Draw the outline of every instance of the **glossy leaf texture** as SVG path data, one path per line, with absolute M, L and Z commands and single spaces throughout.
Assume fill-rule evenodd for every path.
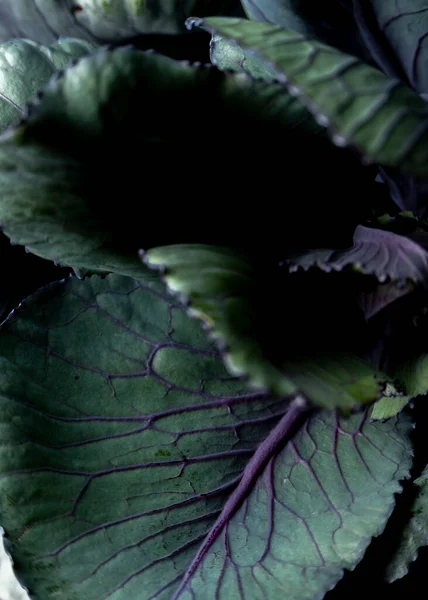
M 386 166 L 399 167 L 403 173 L 423 177 L 428 176 L 428 104 L 414 92 L 397 79 L 391 79 L 378 70 L 350 55 L 316 41 L 307 36 L 266 23 L 259 23 L 238 19 L 213 17 L 205 19 L 192 18 L 187 21 L 188 27 L 197 26 L 236 42 L 248 53 L 267 64 L 291 93 L 296 94 L 313 114 L 318 122 L 327 128 L 334 143 L 341 147 L 350 146 L 362 154 L 367 162 L 376 162 Z
M 367 61 L 371 61 L 371 55 L 367 50 L 362 39 L 353 14 L 352 0 L 326 0 L 321 3 L 316 3 L 305 0 L 242 0 L 243 7 L 250 19 L 261 22 L 269 22 L 300 33 L 360 57 Z
M 147 266 L 161 270 L 169 289 L 190 305 L 190 314 L 203 320 L 224 351 L 227 366 L 231 373 L 245 376 L 254 388 L 275 393 L 279 396 L 301 394 L 316 405 L 328 408 L 339 407 L 347 412 L 359 403 L 371 402 L 380 397 L 387 378 L 351 353 L 343 352 L 344 348 L 330 348 L 320 335 L 317 340 L 316 329 L 309 326 L 306 331 L 303 320 L 297 326 L 297 338 L 293 337 L 292 323 L 283 313 L 290 313 L 294 321 L 299 320 L 290 305 L 284 310 L 280 301 L 271 303 L 268 309 L 263 303 L 263 291 L 267 284 L 247 258 L 228 249 L 201 245 L 175 245 L 164 247 L 154 248 L 140 255 Z
M 386 0 L 355 0 L 355 13 L 367 46 L 371 51 L 373 58 L 384 71 L 399 78 L 419 93 L 428 93 L 428 78 L 426 70 L 426 65 L 428 57 L 428 8 L 426 0 L 397 0 L 393 2 Z
M 4 131 L 9 125 L 18 121 L 23 116 L 26 105 L 38 91 L 46 86 L 52 76 L 71 62 L 92 52 L 96 49 L 95 45 L 89 42 L 75 38 L 62 38 L 49 46 L 45 46 L 27 39 L 13 39 L 0 45 L 0 132 Z
M 428 467 L 426 467 L 420 477 L 413 482 L 418 487 L 418 493 L 412 507 L 412 516 L 409 522 L 403 531 L 398 549 L 389 564 L 386 573 L 387 579 L 390 583 L 406 575 L 412 562 L 414 562 L 417 558 L 420 548 L 428 545 Z
M 198 10 L 197 14 L 232 14 L 228 11 L 234 10 L 236 4 L 233 0 L 222 2 L 200 2 L 192 0 L 185 5 L 177 0 L 155 0 L 151 2 L 143 0 L 2 0 L 0 8 L 0 41 L 3 42 L 15 37 L 25 37 L 43 44 L 52 44 L 60 36 L 75 37 L 98 43 L 103 42 L 111 42 L 141 33 L 177 33 L 185 29 L 184 24 L 185 19 Z
M 137 256 L 138 248 L 185 241 L 217 243 L 233 242 L 254 247 L 252 227 L 265 225 L 286 238 L 291 246 L 315 236 L 330 237 L 332 214 L 336 215 L 342 204 L 344 182 L 333 177 L 339 167 L 351 177 L 358 176 L 355 193 L 358 198 L 343 210 L 342 236 L 364 209 L 361 199 L 370 178 L 352 157 L 332 146 L 329 141 L 313 134 L 317 127 L 305 107 L 285 93 L 282 85 L 253 81 L 244 74 L 223 73 L 212 67 L 197 67 L 127 47 L 113 50 L 101 50 L 65 70 L 29 107 L 23 122 L 0 138 L 0 224 L 12 241 L 25 246 L 37 255 L 77 269 L 99 272 L 111 271 L 136 276 L 140 268 Z M 239 239 L 236 232 L 242 221 L 240 211 L 234 211 L 226 221 L 224 211 L 230 212 L 230 198 L 238 198 L 260 184 L 275 205 L 277 178 L 266 175 L 283 169 L 285 159 L 287 163 L 287 183 L 292 190 L 297 183 L 308 204 L 295 203 L 289 207 L 287 223 L 281 222 L 268 211 L 263 215 L 251 213 Z M 218 173 L 204 192 L 207 202 L 216 207 L 203 220 L 203 227 L 195 225 L 195 215 L 200 215 L 201 192 L 199 184 L 186 185 L 186 212 L 180 202 L 169 202 L 167 212 L 163 203 L 153 200 L 153 189 L 159 190 L 163 198 L 175 198 L 183 192 L 183 173 L 203 173 L 209 164 L 217 164 Z M 321 188 L 330 195 L 331 205 L 321 207 L 313 194 Z M 302 182 L 297 167 L 310 168 L 312 177 Z M 231 178 L 223 164 L 229 164 L 241 176 Z M 182 143 L 190 134 L 192 141 L 183 153 Z M 272 234 L 272 244 L 283 238 Z M 277 153 L 278 144 L 283 145 L 283 152 Z M 141 188 L 141 176 L 146 184 Z M 227 183 L 228 195 L 223 193 Z
M 256 600 L 266 595 L 273 600 L 282 600 L 284 587 L 290 590 L 290 598 L 315 598 L 332 586 L 341 576 L 343 568 L 351 568 L 359 561 L 372 536 L 380 535 L 393 507 L 400 480 L 408 476 L 411 460 L 409 419 L 405 416 L 383 423 L 369 424 L 364 413 L 342 420 L 329 411 L 314 413 L 303 427 L 283 429 L 284 437 L 273 440 L 291 411 L 288 401 L 246 391 L 241 380 L 228 377 L 220 358 L 196 320 L 188 319 L 182 306 L 175 303 L 152 273 L 143 282 L 116 275 L 79 280 L 73 278 L 48 286 L 24 302 L 2 327 L 0 338 L 0 412 L 2 443 L 0 450 L 0 510 L 6 538 L 20 580 L 28 587 L 33 600 L 65 599 L 162 600 L 187 596 L 190 587 L 194 598 L 203 600 L 219 595 Z M 223 517 L 224 529 L 215 532 L 215 523 Z M 233 498 L 236 491 L 242 495 L 240 504 Z M 184 579 L 190 565 L 198 567 Z

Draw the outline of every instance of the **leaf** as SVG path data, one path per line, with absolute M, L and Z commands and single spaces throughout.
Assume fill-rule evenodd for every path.
M 388 384 L 384 393 L 384 396 L 377 401 L 372 407 L 370 415 L 370 419 L 374 421 L 378 420 L 382 421 L 396 416 L 409 402 L 410 398 L 398 392 L 394 385 Z
M 409 565 L 416 560 L 420 548 L 428 545 L 428 467 L 425 467 L 422 475 L 413 482 L 420 489 L 412 507 L 412 516 L 401 537 L 400 544 L 398 549 L 387 568 L 386 575 L 388 583 L 391 583 L 407 574 L 409 569 Z
M 181 300 L 190 303 L 190 314 L 203 320 L 210 329 L 213 336 L 224 348 L 227 367 L 233 375 L 246 375 L 250 384 L 256 389 L 264 390 L 283 396 L 302 394 L 316 405 L 328 408 L 339 407 L 346 412 L 358 403 L 370 402 L 378 398 L 385 382 L 383 376 L 357 357 L 337 347 L 327 353 L 327 343 L 321 340 L 321 347 L 312 327 L 307 338 L 299 329 L 298 339 L 293 339 L 290 325 L 284 325 L 282 313 L 275 311 L 275 305 L 267 307 L 260 303 L 259 289 L 265 289 L 266 284 L 245 256 L 228 249 L 203 245 L 175 245 L 155 248 L 140 255 L 147 266 L 161 270 L 170 291 L 179 295 Z M 280 342 L 277 349 L 272 339 L 273 327 Z M 289 314 L 296 320 L 296 314 L 288 305 Z M 270 311 L 270 319 L 265 315 Z
M 182 4 L 177 0 L 155 0 L 151 3 L 144 0 L 81 0 L 77 2 L 52 0 L 2 0 L 0 10 L 0 41 L 5 41 L 13 37 L 25 37 L 43 44 L 51 44 L 60 36 L 78 37 L 93 42 L 109 42 L 140 33 L 160 32 L 167 33 L 176 33 L 183 30 L 185 18 L 193 13 L 195 8 L 202 9 L 200 14 L 205 14 L 203 3 L 188 2 L 184 10 Z M 212 10 L 207 14 L 216 14 L 216 10 Z
M 276 77 L 274 72 L 257 60 L 246 57 L 241 48 L 236 44 L 215 34 L 213 34 L 210 44 L 210 59 L 213 65 L 222 70 L 231 70 L 239 72 L 244 72 L 255 78 L 261 78 L 270 81 L 275 81 Z M 293 102 L 299 102 L 296 98 Z
M 350 55 L 311 39 L 307 35 L 285 30 L 272 24 L 251 22 L 241 19 L 221 18 L 193 19 L 187 21 L 187 27 L 197 26 L 238 43 L 245 52 L 261 61 L 274 71 L 279 81 L 286 85 L 288 90 L 299 97 L 320 124 L 327 128 L 334 143 L 341 147 L 350 146 L 356 149 L 363 155 L 366 162 L 377 162 L 384 166 L 399 167 L 403 173 L 423 177 L 428 175 L 428 106 L 420 96 L 397 80 L 391 79 L 376 69 Z
M 352 567 L 361 557 L 371 537 L 381 533 L 410 464 L 409 419 L 403 416 L 387 423 L 370 424 L 363 414 L 340 420 L 330 411 L 315 413 L 300 431 L 292 428 L 302 410 L 297 404 L 246 391 L 241 380 L 228 377 L 219 356 L 196 321 L 188 319 L 182 307 L 174 303 L 154 277 L 138 283 L 126 277 L 111 275 L 103 279 L 95 276 L 80 282 L 74 278 L 48 286 L 24 302 L 3 326 L 0 338 L 0 415 L 2 442 L 0 449 L 0 514 L 17 573 L 34 600 L 47 600 L 61 595 L 63 599 L 170 600 L 205 539 L 214 542 L 208 549 L 213 560 L 208 587 L 191 578 L 195 600 L 214 597 L 216 586 L 230 585 L 226 598 L 239 597 L 228 569 L 234 565 L 245 587 L 244 600 L 260 598 L 262 586 L 271 600 L 282 600 L 285 586 L 292 593 L 291 598 L 317 596 L 338 581 L 344 568 Z M 222 579 L 217 580 L 218 568 L 227 558 L 222 535 L 213 537 L 213 524 L 226 511 L 230 562 Z M 205 576 L 208 555 L 198 564 Z M 241 508 L 236 501 L 236 494 L 241 494 Z
M 346 250 L 333 250 L 323 249 L 311 251 L 300 256 L 293 257 L 289 260 L 291 273 L 300 268 L 306 270 L 315 266 L 326 272 L 340 271 L 347 267 L 366 275 L 374 275 L 381 283 L 388 281 L 403 283 L 409 282 L 426 285 L 428 281 L 428 253 L 419 245 L 406 237 L 388 231 L 366 227 L 359 225 L 356 229 L 354 235 L 353 246 Z
M 95 50 L 95 45 L 82 40 L 70 38 L 61 38 L 49 47 L 24 39 L 14 39 L 0 45 L 0 133 L 23 115 L 25 106 L 38 91 L 47 84 L 53 75 L 73 60 L 77 59 Z
M 352 6 L 352 0 L 325 0 L 322 4 L 310 2 L 306 0 L 242 0 L 242 4 L 248 17 L 256 21 L 269 22 L 305 35 L 309 38 L 314 38 L 326 44 L 333 46 L 369 61 L 371 57 L 362 40 L 354 16 Z
M 322 229 L 323 220 L 330 223 L 330 211 L 337 215 L 336 201 L 342 203 L 344 182 L 335 185 L 332 175 L 338 165 L 351 177 L 358 173 L 360 182 L 366 178 L 347 157 L 343 163 L 331 150 L 331 142 L 313 137 L 314 121 L 305 108 L 284 92 L 283 85 L 252 81 L 243 74 L 224 74 L 213 68 L 200 68 L 126 47 L 113 50 L 101 50 L 68 69 L 45 89 L 39 100 L 30 104 L 24 122 L 0 137 L 0 224 L 8 237 L 37 255 L 81 271 L 106 272 L 111 271 L 137 277 L 142 269 L 136 253 L 143 244 L 147 247 L 182 241 L 219 243 L 232 240 L 254 246 L 251 223 L 262 226 L 264 218 L 271 228 L 300 241 L 305 234 L 297 226 L 304 223 L 305 233 L 313 238 L 313 227 L 327 236 L 331 228 Z M 296 177 L 303 194 L 312 199 L 312 190 L 326 189 L 332 199 L 329 208 L 313 202 L 313 222 L 308 221 L 308 207 L 298 203 L 289 210 L 289 225 L 281 224 L 269 213 L 249 215 L 249 230 L 237 241 L 237 226 L 242 230 L 242 219 L 239 210 L 225 221 L 224 214 L 230 210 L 230 197 L 242 195 L 260 184 L 273 199 L 278 180 L 265 174 L 283 168 L 284 155 L 288 157 L 290 187 Z M 217 204 L 209 219 L 203 217 L 205 227 L 195 227 L 193 215 L 200 215 L 201 190 L 199 186 L 186 186 L 186 211 L 180 202 L 169 202 L 166 211 L 164 202 L 153 201 L 153 194 L 161 194 L 162 198 L 176 198 L 182 191 L 184 172 L 204 172 L 211 162 L 218 164 L 218 174 L 208 188 Z M 356 202 L 346 208 L 342 230 L 347 231 L 347 219 L 358 217 L 364 203 Z M 304 163 L 310 165 L 313 178 L 305 185 L 297 171 Z M 241 176 L 231 179 L 223 164 L 230 164 Z M 183 152 L 183 140 L 189 139 L 189 127 L 192 131 L 192 144 Z M 283 154 L 278 154 L 276 145 L 288 142 Z M 206 114 L 210 114 L 209 127 L 195 125 L 206 122 Z M 222 194 L 226 180 L 230 196 Z M 357 183 L 355 190 L 358 196 L 364 192 Z M 235 142 L 230 144 L 230 132 L 233 128 Z M 241 178 L 243 172 L 251 173 L 251 177 Z M 306 135 L 311 135 L 310 149 Z M 219 142 L 213 145 L 213 134 Z
M 428 30 L 428 17 L 426 0 L 399 0 L 392 2 L 385 0 L 372 0 L 369 4 L 357 0 L 356 9 L 361 15 L 361 23 L 364 19 L 364 26 L 367 41 L 373 40 L 373 46 L 368 45 L 381 68 L 388 69 L 392 73 L 421 94 L 428 92 L 428 78 L 426 72 L 426 62 L 428 55 L 428 47 L 426 41 Z
M 289 600 L 320 598 L 336 584 L 343 574 L 343 568 L 353 568 L 361 559 L 372 536 L 381 534 L 394 505 L 393 494 L 401 489 L 396 480 L 407 475 L 410 464 L 408 441 L 398 449 L 408 432 L 408 423 L 395 420 L 389 424 L 366 424 L 363 418 L 356 416 L 347 421 L 338 421 L 331 412 L 324 411 L 311 418 L 295 437 L 276 457 L 271 459 L 251 492 L 234 516 L 227 521 L 217 536 L 207 537 L 187 571 L 172 600 L 203 597 L 200 590 L 209 590 L 210 597 L 254 599 L 262 598 L 283 599 L 285 589 Z M 386 442 L 389 433 L 392 440 Z

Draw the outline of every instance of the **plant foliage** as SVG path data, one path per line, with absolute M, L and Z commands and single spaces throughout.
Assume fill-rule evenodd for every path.
M 17 578 L 32 600 L 315 600 L 397 589 L 409 593 L 428 546 L 428 453 L 424 443 L 428 386 L 428 52 L 428 2 L 424 0 L 326 0 L 249 0 L 218 2 L 158 0 L 3 0 L 0 11 L 0 521 Z M 369 588 L 367 572 L 379 582 Z M 381 558 L 369 569 L 373 552 Z

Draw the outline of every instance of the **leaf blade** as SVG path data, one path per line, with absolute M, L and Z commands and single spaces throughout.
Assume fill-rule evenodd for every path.
M 212 336 L 225 348 L 224 357 L 229 371 L 236 375 L 245 375 L 255 389 L 267 390 L 279 396 L 301 394 L 317 405 L 331 408 L 337 406 L 346 411 L 351 409 L 355 403 L 371 402 L 378 398 L 385 382 L 380 374 L 356 356 L 337 347 L 325 352 L 326 346 L 317 346 L 320 342 L 310 331 L 308 339 L 297 340 L 288 336 L 287 343 L 293 350 L 284 350 L 282 344 L 280 354 L 274 357 L 264 337 L 274 321 L 268 321 L 262 316 L 268 312 L 267 308 L 260 305 L 259 291 L 264 285 L 248 258 L 232 250 L 200 245 L 175 245 L 155 248 L 141 254 L 143 262 L 149 267 L 160 270 L 170 290 L 190 305 L 190 313 L 204 321 L 211 330 Z M 287 336 L 287 329 L 280 323 L 281 314 L 276 314 L 277 337 Z M 303 349 L 299 353 L 298 341 Z
M 428 174 L 425 152 L 428 126 L 428 107 L 419 96 L 397 80 L 390 79 L 382 73 L 353 57 L 294 32 L 270 24 L 250 22 L 240 19 L 216 18 L 200 19 L 192 18 L 187 21 L 188 27 L 197 26 L 236 41 L 247 52 L 254 55 L 275 70 L 279 81 L 295 91 L 320 123 L 327 127 L 333 142 L 341 147 L 350 145 L 363 154 L 367 162 L 377 162 L 384 166 L 400 167 L 401 172 L 423 177 Z

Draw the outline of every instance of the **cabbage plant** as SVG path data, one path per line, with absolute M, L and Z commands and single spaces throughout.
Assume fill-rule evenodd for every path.
M 428 2 L 424 0 L 246 0 L 236 3 L 111 0 L 3 0 L 0 9 L 0 323 L 0 522 L 16 576 L 32 600 L 320 600 L 393 592 L 411 593 L 428 547 L 428 458 L 424 429 L 428 383 Z

